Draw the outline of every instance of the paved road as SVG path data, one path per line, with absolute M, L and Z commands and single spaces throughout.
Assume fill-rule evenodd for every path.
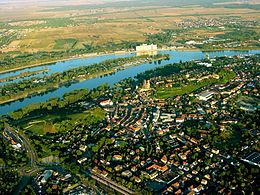
M 7 131 L 8 131 L 17 136 L 21 138 L 23 143 L 22 145 L 25 149 L 26 150 L 29 161 L 27 165 L 18 169 L 19 173 L 23 177 L 21 182 L 19 186 L 13 191 L 13 194 L 19 194 L 19 191 L 23 189 L 27 184 L 28 183 L 28 179 L 32 174 L 44 169 L 45 168 L 38 165 L 37 164 L 38 157 L 36 152 L 32 147 L 30 144 L 29 140 L 23 132 L 18 132 L 13 129 L 9 126 L 6 125 L 5 127 Z M 86 171 L 82 171 L 91 177 L 96 180 L 112 188 L 122 194 L 134 194 L 134 192 L 133 192 L 127 188 L 116 183 L 98 174 L 91 171 L 90 172 Z
M 18 132 L 11 128 L 10 126 L 6 125 L 5 126 L 5 130 L 10 132 L 11 133 L 22 142 L 22 146 L 26 151 L 29 161 L 26 166 L 18 168 L 18 171 L 19 173 L 22 177 L 20 184 L 13 190 L 12 194 L 17 195 L 18 195 L 23 188 L 27 185 L 30 180 L 31 175 L 36 172 L 37 172 L 44 168 L 37 165 L 37 161 L 38 157 L 36 152 L 32 147 L 30 144 L 29 140 L 26 136 L 26 135 L 21 132 Z
M 24 147 L 27 153 L 29 160 L 28 164 L 26 166 L 19 169 L 18 170 L 25 175 L 28 175 L 25 173 L 25 169 L 29 168 L 30 166 L 33 170 L 34 169 L 38 168 L 37 163 L 37 161 L 38 157 L 36 152 L 32 147 L 30 144 L 29 140 L 24 133 L 15 131 L 15 130 L 10 127 L 11 126 L 5 125 L 5 130 L 10 132 L 17 137 L 21 138 L 22 142 L 22 147 Z

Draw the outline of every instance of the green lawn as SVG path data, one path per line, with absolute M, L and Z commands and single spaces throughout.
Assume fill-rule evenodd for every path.
M 102 108 L 97 107 L 85 111 L 81 113 L 69 114 L 59 113 L 61 114 L 50 114 L 39 118 L 24 122 L 19 125 L 25 130 L 33 132 L 40 135 L 43 135 L 48 132 L 50 133 L 54 133 L 59 129 L 55 128 L 61 123 L 67 120 L 70 121 L 77 121 L 80 119 L 86 119 L 90 121 L 90 123 L 92 119 L 93 121 L 102 120 L 105 118 L 105 112 Z
M 48 132 L 53 133 L 56 131 L 54 126 L 52 122 L 53 121 L 47 120 L 41 120 L 37 121 L 32 121 L 24 125 L 24 129 L 26 129 L 26 130 L 34 132 L 38 134 L 42 135 Z
M 226 83 L 235 77 L 235 73 L 232 71 L 227 71 L 223 70 L 218 73 L 218 74 L 220 77 L 220 79 L 210 79 L 201 81 L 197 83 L 191 82 L 186 85 L 183 85 L 179 87 L 173 87 L 169 88 L 161 87 L 157 89 L 156 97 L 160 99 L 164 99 L 172 97 L 179 95 L 188 94 L 192 92 L 197 90 L 202 87 L 213 84 L 224 84 Z
M 159 88 L 159 90 L 157 92 L 157 97 L 161 99 L 164 99 L 175 96 L 180 95 L 191 93 L 193 91 L 195 91 L 200 88 L 210 84 L 209 82 L 201 82 L 196 84 L 194 83 L 190 83 L 190 84 L 179 87 L 165 88 Z

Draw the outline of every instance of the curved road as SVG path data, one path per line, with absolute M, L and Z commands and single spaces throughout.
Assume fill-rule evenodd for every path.
M 20 184 L 13 190 L 12 194 L 17 195 L 18 195 L 23 188 L 27 185 L 30 180 L 30 176 L 34 173 L 44 168 L 38 166 L 37 163 L 37 161 L 38 157 L 36 152 L 32 147 L 30 144 L 29 140 L 24 133 L 20 132 L 17 131 L 10 127 L 9 125 L 5 124 L 5 130 L 13 134 L 16 138 L 22 142 L 21 144 L 22 146 L 26 151 L 29 161 L 26 166 L 18 168 L 18 172 L 22 178 Z M 31 169 L 30 170 L 30 171 L 27 170 Z

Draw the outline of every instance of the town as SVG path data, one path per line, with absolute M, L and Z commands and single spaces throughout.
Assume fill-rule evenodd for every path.
M 15 111 L 7 122 L 13 127 L 5 128 L 3 133 L 4 137 L 13 146 L 13 150 L 22 151 L 25 146 L 21 138 L 17 137 L 11 128 L 22 128 L 19 121 L 27 120 L 28 128 L 34 124 L 31 114 L 41 113 L 41 117 L 47 113 L 65 110 L 71 114 L 82 110 L 86 118 L 79 120 L 68 120 L 62 124 L 66 130 L 53 133 L 48 133 L 43 136 L 30 131 L 25 134 L 30 138 L 32 147 L 37 150 L 36 164 L 32 163 L 35 169 L 26 170 L 33 175 L 33 185 L 27 191 L 34 190 L 37 194 L 56 193 L 60 190 L 64 193 L 81 192 L 87 192 L 91 193 L 104 192 L 131 194 L 139 193 L 172 194 L 229 193 L 247 193 L 257 190 L 259 178 L 260 157 L 259 146 L 259 110 L 260 106 L 259 69 L 259 55 L 242 55 L 234 57 L 209 58 L 176 64 L 171 64 L 141 73 L 134 79 L 125 79 L 117 84 L 112 88 L 105 86 L 90 92 L 88 96 L 81 96 L 74 101 L 70 100 L 67 106 L 56 108 L 54 102 L 47 110 L 32 110 L 23 117 L 17 118 Z M 88 115 L 85 110 L 95 113 Z
M 176 194 L 180 195 L 219 194 L 259 194 L 260 188 L 260 53 L 260 0 L 98 0 L 1 0 L 0 5 L 0 195 L 38 195 L 53 194 L 76 195 L 84 194 L 95 195 L 117 194 L 132 195 L 161 195 Z

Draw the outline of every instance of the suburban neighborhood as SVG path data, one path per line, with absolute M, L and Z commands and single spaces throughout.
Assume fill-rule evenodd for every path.
M 93 186 L 99 186 L 101 191 L 109 187 L 112 193 L 132 194 L 150 192 L 157 194 L 195 194 L 215 192 L 222 193 L 229 193 L 231 189 L 235 192 L 242 191 L 246 192 L 250 187 L 258 185 L 257 181 L 260 164 L 259 139 L 259 110 L 260 106 L 259 95 L 259 55 L 244 55 L 233 58 L 225 57 L 191 61 L 180 64 L 174 64 L 145 73 L 146 77 L 141 74 L 137 76 L 138 85 L 131 79 L 120 82 L 116 88 L 103 87 L 95 99 L 78 101 L 68 108 L 72 112 L 80 110 L 97 110 L 105 114 L 103 119 L 89 125 L 89 121 L 74 122 L 72 130 L 53 134 L 51 138 L 27 134 L 33 141 L 33 148 L 37 148 L 39 154 L 43 161 L 34 166 L 36 170 L 29 170 L 30 172 L 37 171 L 32 187 L 37 194 L 56 193 L 60 190 L 67 194 L 74 192 L 86 192 L 95 194 L 98 189 Z M 9 141 L 15 150 L 23 150 L 23 138 L 19 138 L 11 127 L 7 126 L 2 133 L 5 139 Z M 47 145 L 51 150 L 51 156 L 44 157 L 44 148 L 38 146 L 42 144 Z M 189 86 L 186 91 L 180 91 L 175 95 L 178 86 Z M 182 68 L 177 73 L 172 73 L 174 67 Z M 70 166 L 63 166 L 66 161 Z M 153 76 L 159 72 L 161 76 Z M 171 91 L 174 87 L 176 91 Z

